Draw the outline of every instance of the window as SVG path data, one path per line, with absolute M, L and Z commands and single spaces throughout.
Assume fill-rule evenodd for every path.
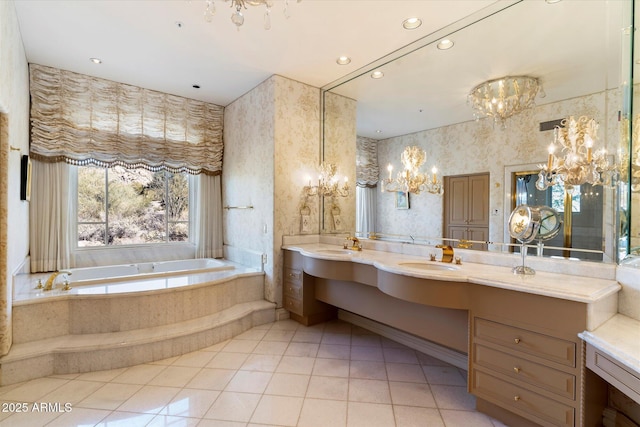
M 564 209 L 565 188 L 562 184 L 557 184 L 551 187 L 551 207 L 558 212 L 563 213 Z M 580 213 L 581 201 L 580 185 L 575 185 L 572 194 L 572 212 L 576 213 Z
M 78 166 L 77 219 L 77 239 L 78 247 L 85 247 L 177 242 L 189 241 L 189 179 L 186 173 L 153 172 L 143 169 L 127 169 L 119 166 L 108 168 L 89 166 Z

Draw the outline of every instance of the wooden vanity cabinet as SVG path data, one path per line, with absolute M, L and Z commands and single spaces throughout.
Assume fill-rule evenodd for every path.
M 337 311 L 335 307 L 322 302 L 315 299 L 315 281 L 314 277 L 304 273 L 303 268 L 303 257 L 299 252 L 284 250 L 284 256 L 283 279 L 283 307 L 289 311 L 291 318 L 307 326 L 322 322 L 336 317 Z
M 607 388 L 585 368 L 583 343 L 578 337 L 578 333 L 586 329 L 586 304 L 507 290 L 484 288 L 476 295 L 470 317 L 469 391 L 477 397 L 477 409 L 504 421 L 508 421 L 512 416 L 512 424 L 522 426 L 532 425 L 570 427 L 599 425 L 602 411 L 603 394 Z

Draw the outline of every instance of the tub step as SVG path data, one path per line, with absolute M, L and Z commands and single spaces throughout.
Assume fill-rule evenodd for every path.
M 120 332 L 76 335 L 67 335 L 20 344 L 14 344 L 7 355 L 0 358 L 0 385 L 6 385 L 31 379 L 56 374 L 77 373 L 125 367 L 168 358 L 204 348 L 233 337 L 255 326 L 275 321 L 275 304 L 263 300 L 237 304 L 229 308 L 210 315 L 169 325 Z

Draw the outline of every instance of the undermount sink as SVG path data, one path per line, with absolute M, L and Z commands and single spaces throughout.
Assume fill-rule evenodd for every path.
M 324 250 L 319 250 L 316 252 L 325 254 L 342 255 L 347 255 L 355 253 L 351 250 L 345 249 L 322 249 Z
M 419 269 L 426 270 L 435 270 L 456 271 L 460 268 L 442 263 L 430 262 L 419 262 L 413 261 L 415 262 L 402 262 L 397 264 L 402 267 Z

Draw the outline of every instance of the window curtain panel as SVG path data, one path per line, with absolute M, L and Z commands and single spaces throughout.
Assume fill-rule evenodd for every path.
M 195 218 L 194 225 L 194 231 L 196 250 L 196 258 L 219 258 L 223 257 L 222 195 L 221 186 L 221 175 L 213 176 L 201 174 L 192 178 L 192 182 Z
M 219 175 L 222 168 L 223 142 L 222 137 L 224 108 L 216 105 L 40 65 L 30 64 L 31 117 L 31 158 L 46 162 L 65 162 L 76 165 L 93 164 L 104 167 L 119 165 L 127 167 L 143 167 L 153 171 L 164 170 L 194 174 Z
M 356 186 L 356 231 L 361 232 L 363 236 L 367 236 L 369 232 L 376 232 L 376 216 L 377 196 L 378 192 L 375 187 L 362 187 Z
M 376 186 L 379 179 L 379 171 L 377 153 L 377 141 L 369 138 L 361 137 L 357 137 L 356 144 L 357 144 L 356 153 L 356 185 L 359 187 L 367 187 L 371 188 Z
M 30 201 L 30 252 L 31 272 L 45 272 L 54 271 L 71 267 L 72 233 L 71 223 L 74 219 L 72 213 L 72 198 L 75 193 L 71 187 L 70 166 L 65 163 L 44 163 L 33 159 L 32 164 L 32 193 Z

